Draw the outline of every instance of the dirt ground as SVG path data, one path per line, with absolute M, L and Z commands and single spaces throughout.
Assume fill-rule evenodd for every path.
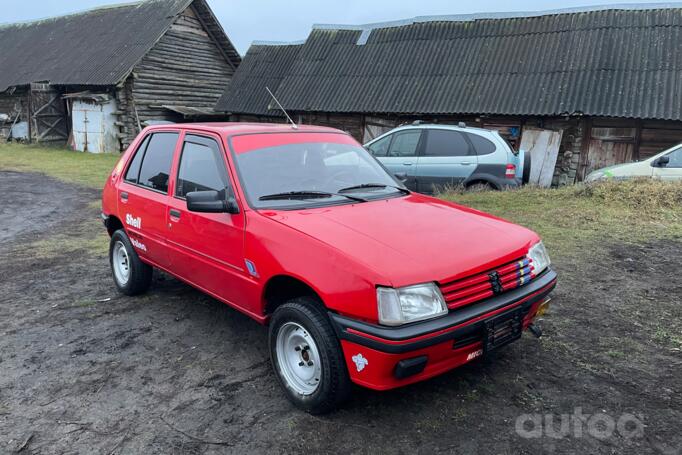
M 334 414 L 315 418 L 293 408 L 280 391 L 269 365 L 265 329 L 241 314 L 171 278 L 157 273 L 151 292 L 138 298 L 121 297 L 113 285 L 105 252 L 107 238 L 98 219 L 97 191 L 57 182 L 41 175 L 0 172 L 0 453 L 169 454 L 331 452 L 384 453 L 633 453 L 680 454 L 682 450 L 682 280 L 682 244 L 656 240 L 643 245 L 604 245 L 598 253 L 589 248 L 571 258 L 553 258 L 560 277 L 551 312 L 541 323 L 545 335 L 538 340 L 526 333 L 520 341 L 464 367 L 423 383 L 382 394 L 356 388 L 352 402 Z M 526 422 L 520 435 L 515 428 L 520 415 L 550 415 L 557 429 L 562 415 L 579 412 L 585 417 L 563 436 Z M 590 415 L 604 413 L 615 422 L 625 414 L 634 416 L 628 428 L 610 431 L 605 421 L 589 430 Z

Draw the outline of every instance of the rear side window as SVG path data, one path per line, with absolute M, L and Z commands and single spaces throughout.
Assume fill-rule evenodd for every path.
M 168 193 L 168 186 L 169 176 L 172 163 L 174 150 L 178 139 L 178 133 L 164 133 L 154 133 L 149 140 L 141 165 L 138 182 L 139 184 L 155 190 Z
M 437 129 L 428 130 L 428 138 L 424 155 L 427 156 L 442 157 L 465 156 L 470 155 L 470 147 L 463 134 L 457 131 Z
M 411 157 L 416 156 L 421 133 L 418 129 L 414 131 L 407 131 L 395 133 L 389 149 L 388 156 L 391 157 Z
M 132 160 L 127 172 L 125 176 L 125 180 L 131 183 L 137 183 L 138 177 L 139 177 L 140 165 L 148 144 L 150 137 L 148 134 L 144 139 L 138 148 Z
M 368 147 L 368 149 L 373 156 L 379 157 L 383 157 L 387 156 L 389 146 L 393 135 L 389 135 L 375 142 Z
M 491 154 L 495 152 L 496 148 L 495 144 L 489 140 L 483 137 L 476 134 L 467 134 L 468 137 L 472 144 L 477 155 L 484 155 Z
M 213 139 L 188 135 L 184 142 L 178 174 L 178 183 L 175 195 L 184 199 L 189 192 L 214 190 L 219 192 L 224 200 L 229 182 L 225 166 L 218 144 Z

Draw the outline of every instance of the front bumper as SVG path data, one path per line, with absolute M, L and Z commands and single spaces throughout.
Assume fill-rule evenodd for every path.
M 340 340 L 351 378 L 355 383 L 376 390 L 386 390 L 426 379 L 457 367 L 482 355 L 484 347 L 486 320 L 512 310 L 520 312 L 523 318 L 522 328 L 526 329 L 535 316 L 539 306 L 556 286 L 557 276 L 553 270 L 548 269 L 526 285 L 485 300 L 451 312 L 447 315 L 439 318 L 398 327 L 385 327 L 348 318 L 335 313 L 328 313 Z

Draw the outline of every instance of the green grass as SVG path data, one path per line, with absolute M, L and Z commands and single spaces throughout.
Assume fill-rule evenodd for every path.
M 563 255 L 578 251 L 603 240 L 637 243 L 660 238 L 682 238 L 682 183 L 671 183 L 649 180 L 635 180 L 624 182 L 608 182 L 596 185 L 576 185 L 553 189 L 543 189 L 535 187 L 526 187 L 516 190 L 497 192 L 465 192 L 453 190 L 440 194 L 442 198 L 481 210 L 527 227 L 539 233 L 543 238 L 551 253 Z
M 66 182 L 78 184 L 94 188 L 101 189 L 107 177 L 119 159 L 120 154 L 95 154 L 80 152 L 57 148 L 50 148 L 40 146 L 0 143 L 0 169 L 30 172 L 40 172 Z

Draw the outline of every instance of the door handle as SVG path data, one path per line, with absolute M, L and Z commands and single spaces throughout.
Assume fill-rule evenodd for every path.
M 128 199 L 128 193 L 126 192 L 121 192 L 120 195 L 121 200 L 123 201 L 127 201 Z
M 473 164 L 470 162 L 463 162 L 459 163 L 462 165 L 466 165 L 467 166 Z
M 403 165 L 406 166 L 412 166 L 413 163 L 411 162 L 403 162 Z
M 181 216 L 181 212 L 178 210 L 174 209 L 170 209 L 169 213 L 172 218 L 174 218 L 179 219 Z

